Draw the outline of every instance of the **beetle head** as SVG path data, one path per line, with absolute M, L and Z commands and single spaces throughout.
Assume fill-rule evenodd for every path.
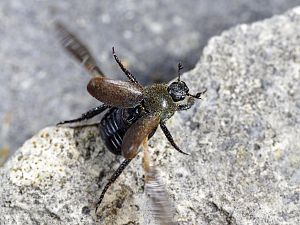
M 171 83 L 168 87 L 168 92 L 171 96 L 174 102 L 176 102 L 184 100 L 186 96 L 190 96 L 194 98 L 200 99 L 201 94 L 203 94 L 206 90 L 204 92 L 200 92 L 195 95 L 193 95 L 189 93 L 189 89 L 186 84 L 185 82 L 180 80 L 180 70 L 183 69 L 181 63 L 178 63 L 178 77 L 177 81 Z
M 186 84 L 185 82 L 178 80 L 180 81 L 172 82 L 168 87 L 168 91 L 172 98 L 174 102 L 177 102 L 185 99 L 186 95 L 188 95 L 189 89 Z

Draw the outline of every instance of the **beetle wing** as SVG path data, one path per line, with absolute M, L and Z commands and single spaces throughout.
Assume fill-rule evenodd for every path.
M 159 177 L 159 172 L 157 168 L 151 160 L 148 149 L 148 138 L 145 138 L 143 144 L 144 154 L 143 163 L 143 167 L 145 171 L 145 191 L 150 201 L 150 207 L 147 203 L 147 209 L 154 218 L 159 221 L 161 225 L 176 225 L 175 221 L 173 220 L 175 212 L 173 203 L 170 201 L 168 193 L 162 180 L 160 176 Z
M 156 167 L 154 166 L 150 166 L 148 172 L 146 172 L 145 182 L 145 190 L 150 200 L 150 207 L 148 208 L 151 214 L 156 220 L 160 222 L 161 225 L 173 225 L 177 224 L 174 220 L 175 211 L 173 203 L 171 202 L 167 191 L 164 184 L 161 179 L 158 172 Z
M 147 137 L 151 134 L 154 129 L 156 129 L 159 123 L 160 119 L 158 114 L 146 114 L 139 119 L 128 129 L 123 138 L 123 142 L 121 148 L 122 155 L 127 159 L 130 159 L 135 157 L 135 156 L 138 152 L 140 146 Z
M 131 108 L 137 106 L 143 99 L 143 88 L 135 84 L 135 83 L 117 80 L 110 79 L 97 76 L 99 77 L 93 77 L 88 84 L 87 87 L 88 92 L 94 97 L 105 104 L 111 106 L 125 108 Z
M 57 32 L 61 40 L 61 42 L 65 49 L 81 63 L 83 64 L 87 71 L 93 75 L 94 76 L 98 75 L 99 76 L 104 76 L 103 72 L 98 67 L 95 59 L 90 52 L 86 46 L 72 33 L 63 25 L 61 23 L 57 23 L 56 26 Z

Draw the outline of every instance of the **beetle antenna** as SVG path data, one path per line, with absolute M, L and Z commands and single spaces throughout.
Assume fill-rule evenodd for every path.
M 178 64 L 178 82 L 180 82 L 180 72 L 183 68 L 182 64 L 181 63 L 180 61 Z
M 191 93 L 187 93 L 188 96 L 190 96 L 194 98 L 201 99 L 201 95 L 205 93 L 206 93 L 207 89 L 204 90 L 204 91 L 197 93 L 195 94 L 197 95 L 189 94 Z

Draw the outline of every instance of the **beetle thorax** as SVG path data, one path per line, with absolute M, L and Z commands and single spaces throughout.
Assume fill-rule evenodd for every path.
M 151 113 L 158 113 L 160 114 L 160 118 L 163 122 L 171 117 L 172 117 L 176 110 L 176 105 L 173 100 L 169 94 L 167 90 L 167 85 L 163 84 L 155 84 L 145 87 L 144 92 L 144 104 L 145 110 Z

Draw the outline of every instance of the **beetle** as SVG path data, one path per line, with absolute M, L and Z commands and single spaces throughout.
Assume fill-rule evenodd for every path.
M 107 190 L 115 181 L 130 162 L 139 152 L 141 144 L 147 145 L 147 140 L 152 137 L 159 126 L 170 143 L 178 152 L 188 155 L 178 147 L 166 125 L 166 121 L 172 117 L 176 111 L 181 111 L 190 109 L 194 104 L 196 99 L 201 99 L 201 97 L 206 91 L 199 92 L 194 95 L 189 93 L 189 89 L 185 82 L 181 80 L 180 73 L 183 68 L 178 62 L 178 73 L 177 80 L 169 84 L 153 84 L 145 86 L 141 85 L 130 71 L 126 69 L 116 54 L 114 47 L 112 49 L 113 57 L 121 69 L 127 77 L 128 81 L 114 80 L 106 77 L 97 65 L 96 61 L 86 46 L 62 24 L 58 23 L 56 25 L 57 32 L 65 49 L 79 61 L 92 76 L 87 86 L 87 89 L 91 96 L 103 103 L 83 114 L 78 118 L 61 122 L 57 125 L 74 123 L 93 118 L 96 115 L 106 112 L 100 122 L 99 125 L 101 137 L 109 151 L 117 155 L 122 155 L 125 159 L 111 177 L 103 189 L 96 206 L 96 211 L 101 203 Z M 144 168 L 146 172 L 150 173 L 154 171 L 150 165 L 149 160 L 144 160 Z M 148 176 L 153 180 L 156 176 Z

